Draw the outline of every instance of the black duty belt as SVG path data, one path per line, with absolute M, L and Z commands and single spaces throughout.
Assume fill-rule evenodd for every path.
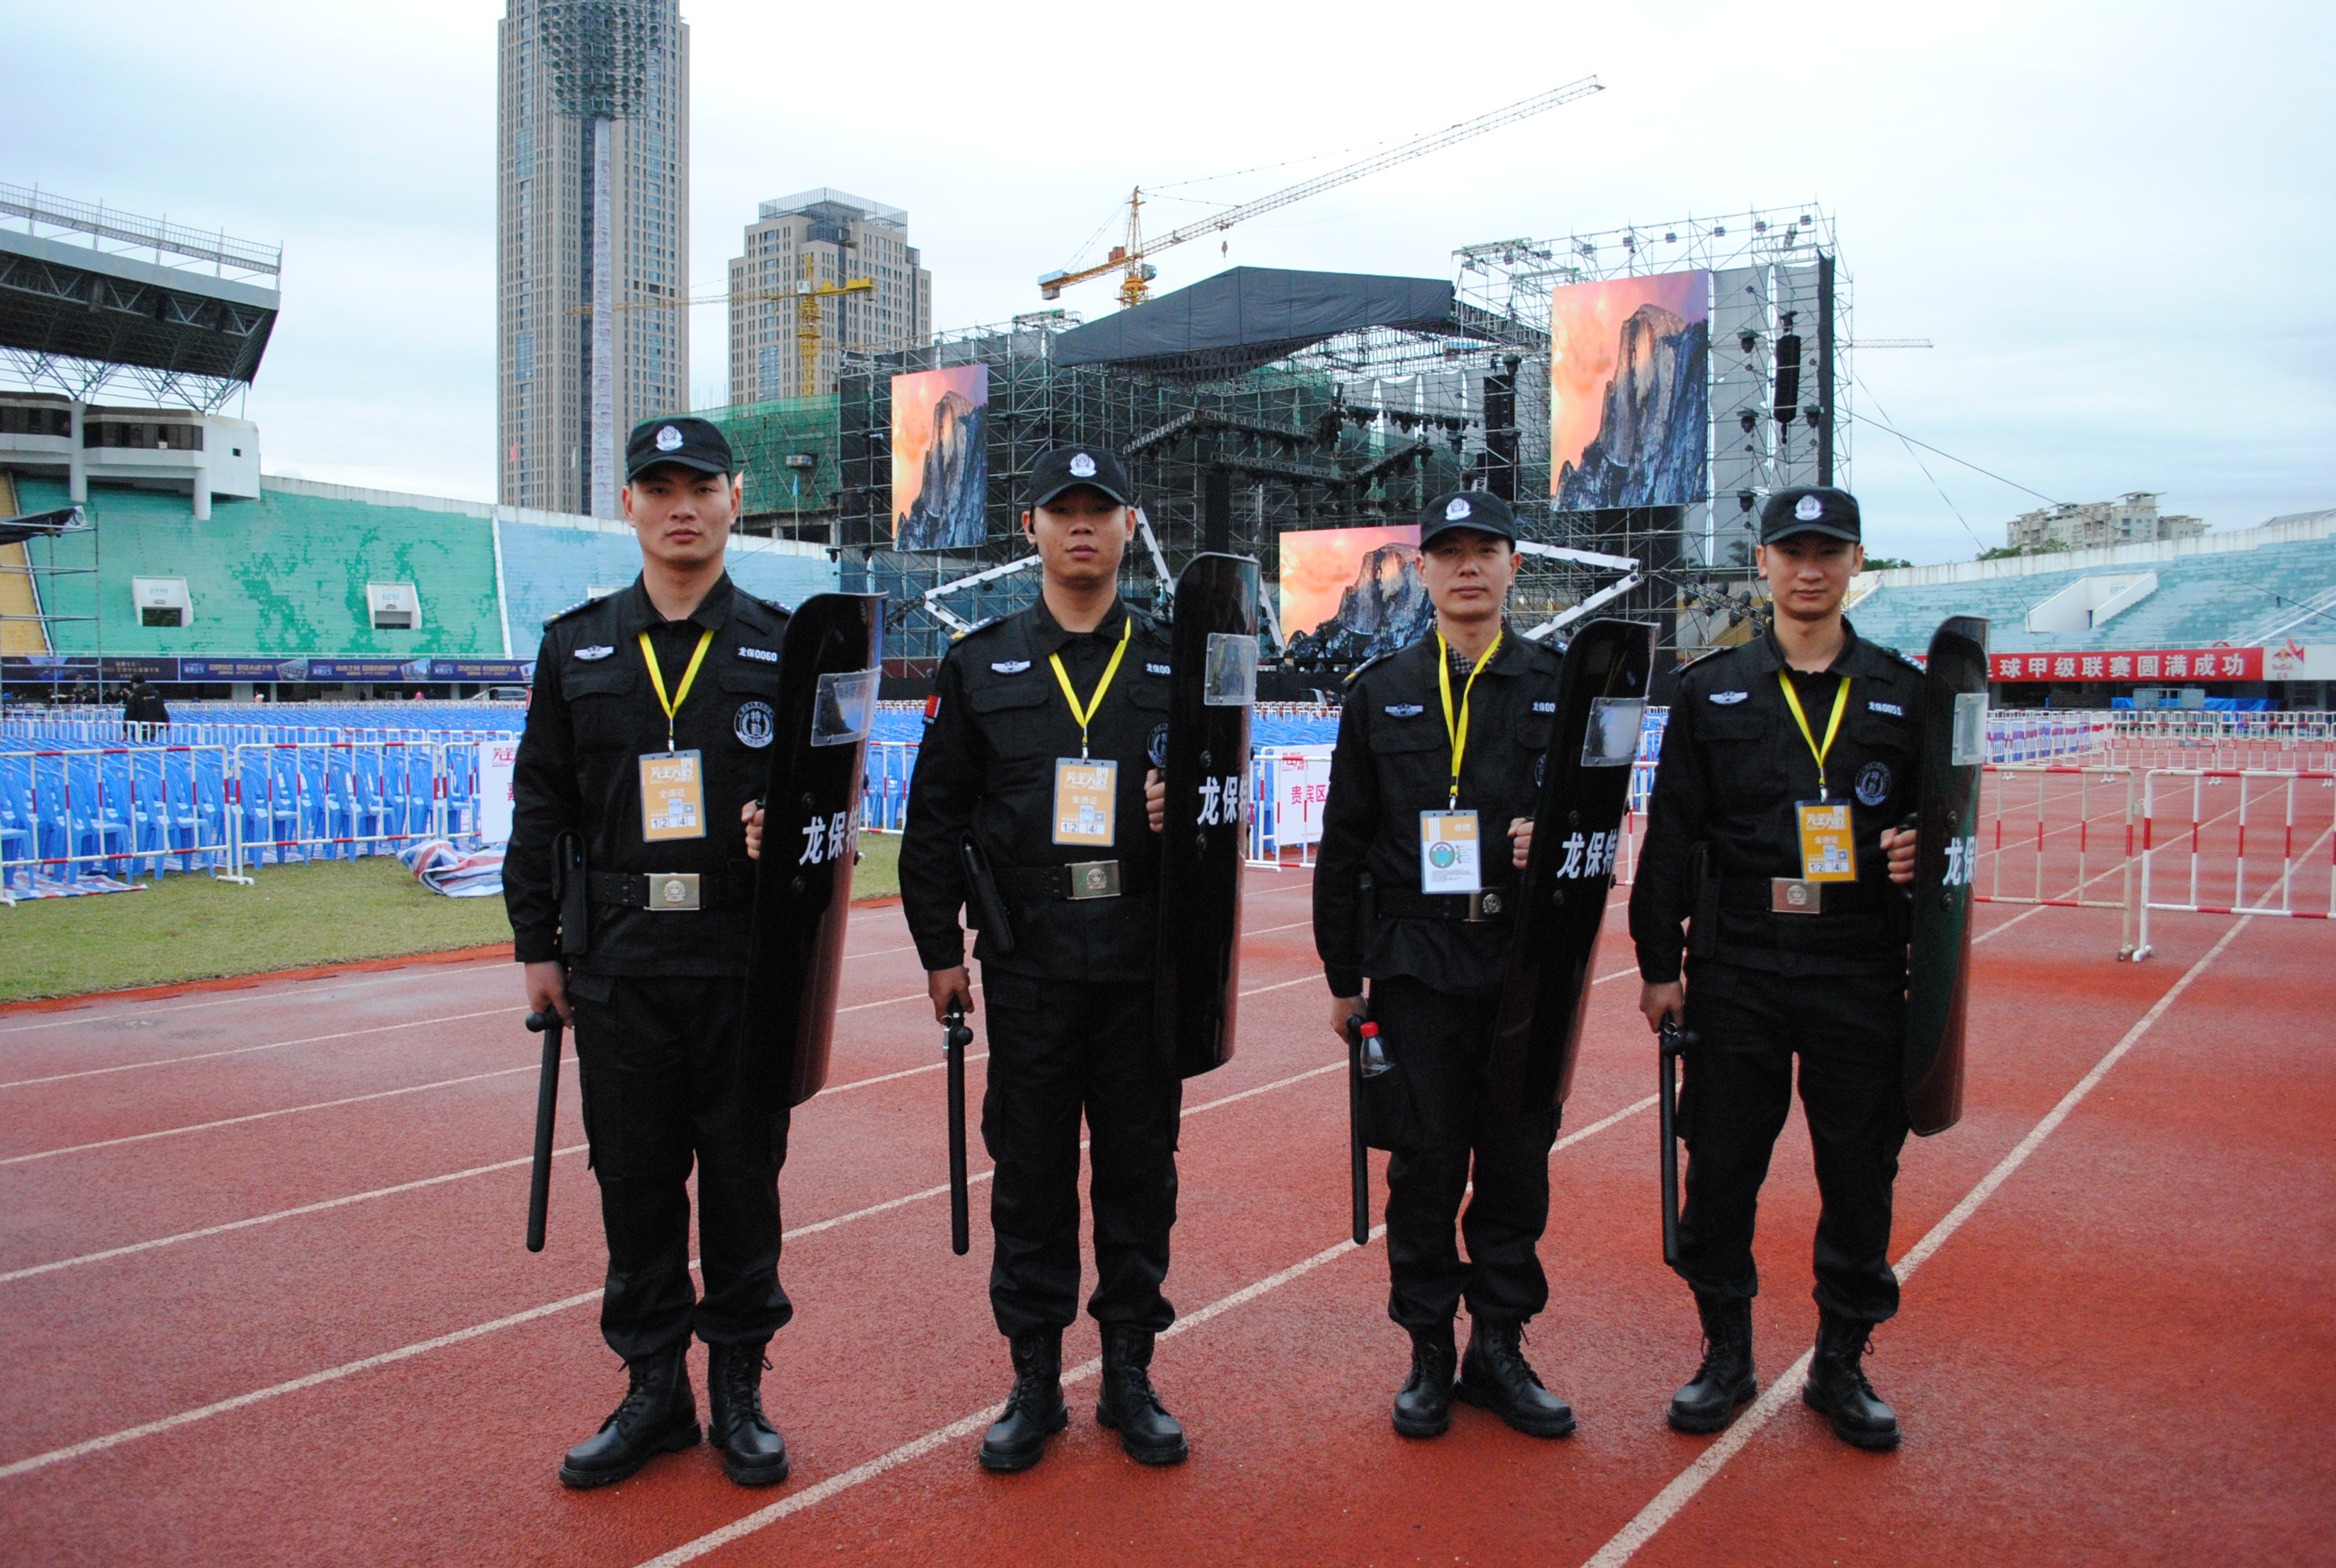
M 594 904 L 662 911 L 684 911 L 746 906 L 753 902 L 754 887 L 753 862 L 732 862 L 726 869 L 710 872 L 589 872 L 589 886 Z
M 1884 909 L 1881 887 L 1870 882 L 1812 882 L 1795 879 L 1731 876 L 1722 879 L 1719 901 L 1722 909 L 1752 910 L 1784 914 L 1819 913 L 1826 914 L 1871 913 Z
M 1385 889 L 1377 893 L 1377 914 L 1383 918 L 1450 920 L 1475 923 L 1508 918 L 1514 911 L 1517 895 L 1512 884 L 1487 888 L 1475 894 L 1425 894 L 1408 890 Z
M 1142 861 L 1105 860 L 1041 866 L 998 866 L 992 873 L 999 890 L 1007 898 L 1023 901 L 1075 901 L 1110 898 L 1151 891 L 1156 880 L 1151 867 Z

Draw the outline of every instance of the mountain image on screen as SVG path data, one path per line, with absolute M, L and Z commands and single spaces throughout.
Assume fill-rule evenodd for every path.
M 954 389 L 942 394 L 933 407 L 931 442 L 925 451 L 919 492 L 898 522 L 894 548 L 900 550 L 960 550 L 979 547 L 986 535 L 987 455 L 984 436 L 984 411 Z
M 1579 464 L 1567 461 L 1559 471 L 1555 505 L 1559 511 L 1680 505 L 1704 499 L 1708 405 L 1708 323 L 1689 323 L 1660 305 L 1640 306 L 1621 326 L 1614 376 L 1606 384 L 1599 433 L 1582 450 Z
M 1305 652 L 1336 662 L 1358 662 L 1405 647 L 1424 634 L 1433 623 L 1434 611 L 1420 573 L 1418 549 L 1407 544 L 1388 542 L 1361 556 L 1354 581 L 1343 590 L 1337 612 L 1309 633 L 1293 639 L 1293 653 L 1302 638 Z

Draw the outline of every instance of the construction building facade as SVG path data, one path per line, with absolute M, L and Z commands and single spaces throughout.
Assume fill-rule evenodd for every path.
M 931 278 L 908 238 L 907 212 L 825 187 L 760 203 L 756 220 L 745 229 L 744 253 L 729 261 L 728 402 L 733 408 L 785 399 L 833 396 L 845 354 L 902 354 L 931 341 Z M 858 279 L 871 285 L 863 290 L 846 287 Z
M 623 435 L 638 420 L 687 406 L 689 248 L 688 34 L 675 0 L 511 0 L 499 27 L 497 331 L 499 499 L 506 505 L 613 518 Z

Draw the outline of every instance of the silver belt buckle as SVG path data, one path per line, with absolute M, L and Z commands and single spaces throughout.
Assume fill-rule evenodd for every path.
M 1465 895 L 1468 901 L 1468 911 L 1464 918 L 1464 923 L 1479 923 L 1498 917 L 1504 910 L 1504 902 L 1500 890 L 1483 890 Z
M 648 893 L 647 908 L 654 911 L 694 911 L 701 909 L 701 877 L 699 873 L 647 873 Z
M 1067 899 L 1080 901 L 1120 897 L 1122 892 L 1120 865 L 1116 860 L 1085 862 L 1073 862 L 1066 867 L 1068 881 Z
M 1814 914 L 1822 912 L 1824 884 L 1816 881 L 1782 878 L 1772 878 L 1772 912 L 1790 914 Z

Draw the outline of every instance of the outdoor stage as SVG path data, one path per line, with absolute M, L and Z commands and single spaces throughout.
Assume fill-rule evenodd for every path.
M 774 1344 L 765 1394 L 794 1455 L 788 1485 L 741 1491 L 701 1446 L 596 1493 L 560 1487 L 556 1462 L 613 1407 L 623 1379 L 596 1332 L 600 1233 L 569 1071 L 547 1252 L 521 1248 L 536 1055 L 510 962 L 436 965 L 0 1014 L 0 1347 L 10 1370 L 0 1445 L 0 1560 L 28 1563 L 2298 1563 L 2335 1557 L 2336 1070 L 2327 1008 L 2336 943 L 2329 920 L 2160 913 L 2148 962 L 2119 963 L 2117 909 L 1981 906 L 1968 1114 L 1958 1128 L 1906 1148 L 1896 1230 L 1906 1310 L 1878 1335 L 1872 1372 L 1908 1433 L 1894 1455 L 1852 1451 L 1796 1399 L 1814 1320 L 1807 1269 L 1815 1197 L 1798 1117 L 1781 1142 L 1762 1219 L 1757 1359 L 1767 1396 L 1718 1439 L 1669 1433 L 1661 1412 L 1698 1358 L 1692 1302 L 1659 1260 L 1653 1052 L 1617 910 L 1611 915 L 1582 1065 L 1553 1164 L 1550 1311 L 1532 1327 L 1529 1355 L 1582 1417 L 1577 1437 L 1538 1442 L 1462 1407 L 1446 1438 L 1408 1443 L 1387 1425 L 1407 1349 L 1385 1315 L 1385 1244 L 1347 1245 L 1345 1085 L 1309 929 L 1306 872 L 1250 874 L 1239 1057 L 1187 1086 L 1172 1331 L 1154 1368 L 1192 1444 L 1188 1465 L 1145 1470 L 1092 1421 L 1094 1327 L 1071 1332 L 1073 1425 L 1035 1472 L 990 1476 L 971 1456 L 1009 1380 L 987 1305 L 986 1185 L 976 1185 L 974 1254 L 949 1254 L 939 1039 L 897 906 L 854 913 L 832 1086 L 797 1113 L 783 1191 L 791 1228 L 783 1273 L 799 1316 Z

